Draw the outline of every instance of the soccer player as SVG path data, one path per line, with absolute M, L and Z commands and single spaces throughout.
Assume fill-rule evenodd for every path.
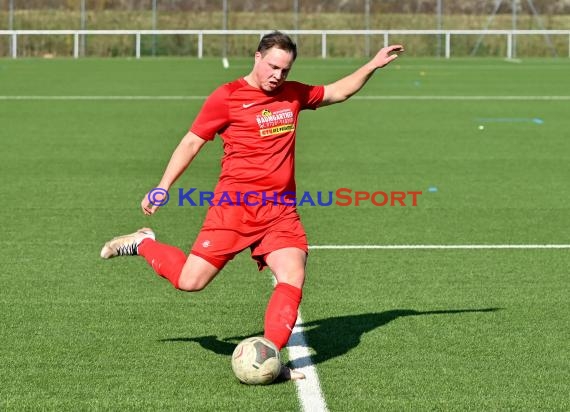
M 104 258 L 127 255 L 139 255 L 144 257 L 157 274 L 167 279 L 175 288 L 185 291 L 199 291 L 206 287 L 225 265 L 238 253 L 249 247 L 260 269 L 269 267 L 277 282 L 266 309 L 263 334 L 280 349 L 287 344 L 296 321 L 304 282 L 308 248 L 306 235 L 293 201 L 295 192 L 294 165 L 295 138 L 299 111 L 343 102 L 360 90 L 376 71 L 393 61 L 404 49 L 400 44 L 382 48 L 370 61 L 346 77 L 327 85 L 310 85 L 286 80 L 297 56 L 296 44 L 285 34 L 277 31 L 263 36 L 255 53 L 252 71 L 244 77 L 220 86 L 208 97 L 192 125 L 175 150 L 157 187 L 168 191 L 206 143 L 219 134 L 224 144 L 221 175 L 203 225 L 188 255 L 176 247 L 158 242 L 152 229 L 144 228 L 134 233 L 114 238 L 105 244 L 100 254 Z M 153 215 L 160 206 L 150 191 L 142 200 L 141 207 L 145 215 Z M 283 366 L 282 379 L 304 379 L 303 374 Z

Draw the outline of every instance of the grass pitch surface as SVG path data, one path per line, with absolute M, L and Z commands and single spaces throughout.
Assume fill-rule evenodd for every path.
M 230 61 L 230 70 L 222 70 L 221 60 L 87 60 L 0 60 L 0 172 L 3 192 L 0 313 L 0 410 L 80 410 L 84 409 L 147 410 L 299 410 L 299 404 L 294 383 L 251 388 L 238 383 L 231 372 L 230 353 L 243 336 L 262 333 L 264 308 L 272 288 L 268 272 L 259 273 L 246 252 L 237 257 L 206 290 L 197 294 L 180 293 L 154 274 L 141 257 L 104 261 L 97 256 L 104 241 L 143 226 L 153 226 L 160 240 L 188 250 L 207 209 L 169 204 L 149 219 L 139 212 L 141 197 L 157 183 L 171 153 L 199 110 L 203 97 L 220 84 L 247 73 L 251 60 Z M 380 245 L 569 244 L 570 94 L 569 60 L 525 60 L 518 64 L 497 60 L 418 60 L 402 57 L 388 68 L 378 71 L 356 100 L 301 115 L 297 146 L 297 190 L 324 193 L 344 187 L 357 191 L 422 191 L 416 207 L 339 206 L 299 208 L 312 245 Z M 308 340 L 329 410 L 567 410 L 570 361 L 568 250 L 315 250 L 311 252 L 302 310 Z M 219 172 L 220 140 L 207 145 L 175 188 L 212 190 Z M 304 60 L 300 58 L 289 78 L 318 84 L 333 81 L 363 63 L 355 60 Z M 194 99 L 92 99 L 87 96 L 198 96 Z

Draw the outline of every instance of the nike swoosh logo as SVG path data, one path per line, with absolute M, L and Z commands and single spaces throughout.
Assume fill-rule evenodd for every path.
M 242 104 L 242 106 L 245 110 L 246 109 L 256 104 L 255 102 L 247 104 Z

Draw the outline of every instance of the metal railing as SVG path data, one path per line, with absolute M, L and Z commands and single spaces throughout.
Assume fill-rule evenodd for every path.
M 505 36 L 506 46 L 506 58 L 513 59 L 513 48 L 515 36 L 528 35 L 538 35 L 548 37 L 552 35 L 568 35 L 568 57 L 570 57 L 570 30 L 287 30 L 288 35 L 312 35 L 321 37 L 321 58 L 327 58 L 327 37 L 336 35 L 363 36 L 382 35 L 384 40 L 384 45 L 388 45 L 392 35 L 424 35 L 445 36 L 445 58 L 451 58 L 452 52 L 452 36 L 471 35 L 498 35 Z M 10 52 L 12 58 L 18 58 L 18 36 L 49 35 L 73 35 L 73 58 L 80 58 L 80 36 L 105 35 L 118 35 L 133 36 L 135 43 L 135 58 L 141 58 L 141 36 L 179 35 L 197 36 L 197 57 L 202 58 L 204 54 L 204 37 L 212 35 L 257 35 L 261 37 L 269 31 L 265 30 L 0 30 L 0 35 L 6 35 L 11 37 Z

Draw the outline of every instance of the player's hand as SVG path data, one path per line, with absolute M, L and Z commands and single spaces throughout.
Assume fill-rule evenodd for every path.
M 154 205 L 151 204 L 149 200 L 150 192 L 144 196 L 144 197 L 141 202 L 141 207 L 144 214 L 148 216 L 152 215 L 156 211 L 158 207 Z
M 141 207 L 144 214 L 149 216 L 153 214 L 157 211 L 159 207 L 164 205 L 168 202 L 169 198 L 168 191 L 164 189 L 160 188 L 154 188 L 145 195 L 141 202 Z
M 404 52 L 404 47 L 401 45 L 390 45 L 392 46 L 385 47 L 380 50 L 372 60 L 372 61 L 376 67 L 381 68 L 385 66 L 397 58 L 399 54 Z

